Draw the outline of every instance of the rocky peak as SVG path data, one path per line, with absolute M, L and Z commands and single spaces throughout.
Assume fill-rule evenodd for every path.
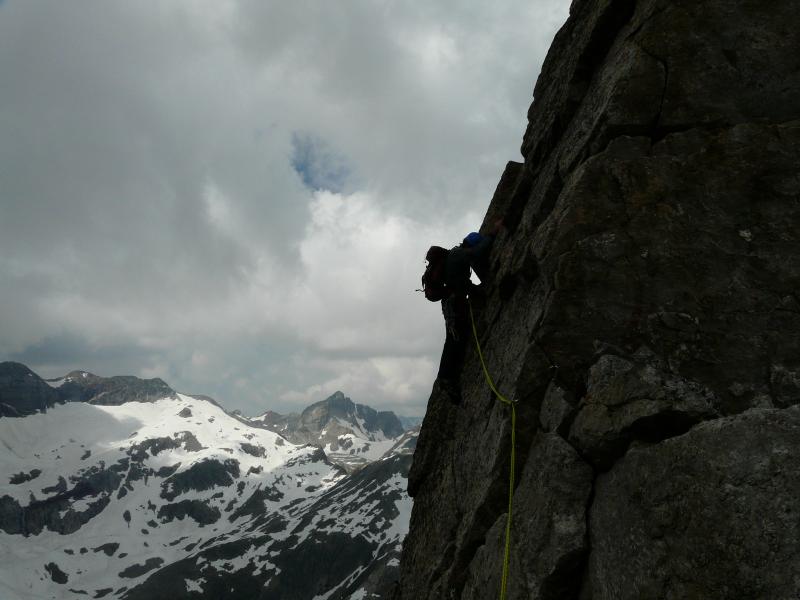
M 24 378 L 29 377 L 36 379 L 41 379 L 25 365 L 21 363 L 10 361 L 0 362 L 0 377 L 4 377 L 4 378 L 24 380 Z
M 377 437 L 392 438 L 402 434 L 404 430 L 399 420 L 392 411 L 383 411 L 379 412 L 368 406 L 355 403 L 341 392 L 337 391 L 325 400 L 315 403 L 304 409 L 300 415 L 298 427 L 313 432 L 318 433 L 330 427 L 344 427 L 359 431 L 375 440 Z
M 133 376 L 116 376 L 105 378 L 83 371 L 72 371 L 63 378 L 63 383 L 57 388 L 61 401 L 78 401 L 104 405 L 119 405 L 129 401 L 144 402 L 152 402 L 167 397 L 176 398 L 176 392 L 159 378 L 143 379 Z
M 355 413 L 355 404 L 341 392 L 337 391 L 325 400 L 312 404 L 303 410 L 300 417 L 301 425 L 315 431 L 321 431 L 331 419 L 336 418 L 348 419 L 353 417 Z
M 354 403 L 340 391 L 336 391 L 324 401 L 327 405 L 334 409 L 338 408 L 346 410 L 354 406 Z
M 764 11 L 743 0 L 674 1 L 660 0 L 576 0 L 543 65 L 522 146 L 524 163 L 509 163 L 488 209 L 484 226 L 502 217 L 507 227 L 494 244 L 486 307 L 477 315 L 479 339 L 490 371 L 503 394 L 517 400 L 517 473 L 508 598 L 668 598 L 795 597 L 800 584 L 789 575 L 800 549 L 796 515 L 800 510 L 796 464 L 800 457 L 800 299 L 800 183 L 800 57 L 795 2 L 777 0 Z M 463 407 L 454 408 L 434 390 L 420 434 L 408 485 L 416 503 L 402 560 L 398 598 L 485 598 L 497 594 L 502 570 L 510 436 L 510 411 L 491 396 L 472 345 L 467 351 L 462 378 Z
M 0 362 L 0 417 L 18 417 L 45 410 L 59 401 L 58 393 L 36 374 L 23 364 L 15 362 Z
M 60 378 L 44 380 L 23 364 L 12 362 L 2 362 L 0 366 L 0 416 L 24 416 L 45 410 L 57 403 L 74 402 L 84 402 L 103 405 L 118 405 L 128 402 L 152 402 L 164 398 L 176 398 L 176 392 L 159 378 L 146 379 L 130 376 L 101 377 L 86 371 L 75 370 Z
M 262 426 L 283 436 L 292 443 L 315 445 L 323 449 L 331 460 L 349 471 L 356 470 L 379 458 L 392 447 L 397 437 L 406 432 L 397 416 L 392 411 L 378 411 L 368 406 L 355 403 L 338 390 L 326 399 L 308 406 L 299 414 L 282 415 L 271 410 L 248 422 L 257 426 Z
M 73 370 L 63 377 L 62 379 L 73 381 L 96 381 L 102 378 L 96 375 L 86 371 L 77 370 Z

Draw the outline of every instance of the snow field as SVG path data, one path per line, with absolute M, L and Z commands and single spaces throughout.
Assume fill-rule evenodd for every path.
M 225 509 L 236 499 L 234 510 L 258 488 L 274 487 L 283 497 L 269 504 L 266 510 L 280 512 L 293 500 L 309 501 L 329 488 L 341 477 L 339 470 L 311 458 L 316 449 L 291 445 L 269 430 L 247 427 L 209 402 L 181 395 L 176 399 L 164 399 L 151 403 L 130 402 L 119 406 L 100 406 L 81 403 L 65 404 L 23 419 L 0 419 L 0 497 L 8 496 L 27 507 L 32 494 L 38 501 L 55 496 L 58 492 L 43 493 L 41 489 L 58 485 L 60 475 L 67 481 L 67 491 L 75 485 L 69 479 L 93 467 L 108 467 L 129 456 L 128 452 L 137 444 L 158 438 L 175 438 L 188 431 L 204 448 L 194 451 L 187 449 L 186 435 L 182 447 L 147 453 L 143 466 L 155 470 L 180 464 L 175 473 L 182 473 L 203 460 L 236 460 L 239 464 L 239 477 L 234 484 L 200 491 L 191 490 L 174 498 L 173 504 L 185 499 L 199 500 L 220 511 L 222 517 L 211 525 L 202 525 L 187 517 L 162 524 L 157 509 L 169 503 L 161 496 L 163 479 L 156 476 L 131 482 L 133 489 L 120 499 L 116 491 L 72 502 L 72 510 L 84 510 L 103 495 L 108 495 L 109 505 L 75 532 L 67 536 L 45 529 L 38 535 L 25 536 L 0 533 L 0 597 L 4 600 L 19 600 L 72 597 L 67 589 L 86 590 L 91 598 L 95 590 L 114 588 L 106 598 L 117 598 L 122 587 L 133 587 L 150 573 L 121 580 L 119 572 L 157 557 L 167 564 L 186 557 L 209 541 L 242 536 L 249 517 L 230 522 Z M 254 548 L 230 567 L 238 569 L 252 561 L 268 567 L 268 558 L 261 548 Z M 64 586 L 55 584 L 43 566 L 53 561 L 70 578 Z M 12 475 L 38 469 L 42 473 L 32 480 L 16 485 L 9 483 Z M 112 556 L 93 549 L 109 543 L 120 544 Z M 241 444 L 264 448 L 264 457 L 247 454 Z M 187 408 L 192 416 L 178 416 Z M 130 524 L 122 516 L 130 511 Z M 245 482 L 241 494 L 236 484 Z M 187 582 L 187 586 L 203 585 L 199 582 Z

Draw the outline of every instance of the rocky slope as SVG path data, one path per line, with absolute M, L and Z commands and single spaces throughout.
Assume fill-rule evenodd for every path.
M 61 402 L 87 402 L 93 404 L 115 406 L 131 401 L 142 402 L 150 402 L 168 397 L 177 398 L 177 393 L 173 390 L 160 378 L 142 379 L 132 376 L 116 376 L 105 378 L 83 371 L 74 371 L 61 378 L 46 381 L 56 389 Z
M 119 405 L 130 401 L 149 402 L 168 397 L 177 398 L 177 393 L 173 390 L 161 379 L 142 379 L 131 376 L 117 376 L 105 378 L 83 371 L 73 371 L 60 378 L 48 380 L 43 380 L 26 366 L 19 362 L 0 362 L 0 417 L 5 416 L 19 417 L 45 410 L 59 403 L 72 402 L 84 402 L 103 405 Z
M 537 83 L 522 146 L 524 164 L 508 163 L 484 222 L 503 217 L 507 228 L 493 248 L 494 275 L 485 308 L 477 315 L 480 341 L 499 389 L 517 400 L 517 477 L 508 598 L 795 598 L 800 596 L 800 473 L 800 232 L 800 33 L 795 2 L 780 0 L 765 5 L 739 0 L 574 0 L 567 23 L 556 36 Z M 510 411 L 494 399 L 485 382 L 474 349 L 469 348 L 462 375 L 463 407 L 453 407 L 433 388 L 408 483 L 415 500 L 396 598 L 493 598 L 500 588 L 510 448 Z
M 326 399 L 311 405 L 298 414 L 282 415 L 271 410 L 249 420 L 250 424 L 263 427 L 279 434 L 295 444 L 311 444 L 322 448 L 331 461 L 352 472 L 382 456 L 406 430 L 392 411 L 377 411 L 368 406 L 356 403 L 338 391 Z
M 145 400 L 137 391 L 151 384 L 132 378 L 130 388 L 115 387 L 117 397 L 141 398 L 112 404 L 68 402 L 25 417 L 0 419 L 0 588 L 2 599 L 118 598 L 127 600 L 169 598 L 384 598 L 398 575 L 400 545 L 406 531 L 412 503 L 405 490 L 416 433 L 400 436 L 384 455 L 351 476 L 329 461 L 321 449 L 308 445 L 294 445 L 275 433 L 243 423 L 209 401 L 169 391 L 164 398 Z M 16 368 L 32 391 L 52 389 L 34 373 Z
M 0 416 L 18 417 L 46 410 L 61 401 L 58 392 L 24 365 L 16 362 L 0 362 Z

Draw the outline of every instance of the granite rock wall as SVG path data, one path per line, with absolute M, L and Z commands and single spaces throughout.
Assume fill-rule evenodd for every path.
M 487 303 L 476 315 L 480 341 L 498 388 L 517 401 L 517 477 L 508 598 L 648 599 L 653 598 L 796 598 L 800 596 L 800 411 L 800 52 L 797 3 L 787 0 L 764 3 L 741 0 L 574 0 L 569 19 L 556 36 L 538 80 L 522 145 L 523 163 L 508 163 L 486 214 L 485 227 L 502 217 L 506 226 L 494 245 Z M 469 348 L 462 373 L 463 406 L 456 407 L 434 386 L 409 477 L 409 491 L 416 497 L 395 598 L 495 598 L 500 587 L 510 448 L 510 414 L 486 386 L 474 348 Z

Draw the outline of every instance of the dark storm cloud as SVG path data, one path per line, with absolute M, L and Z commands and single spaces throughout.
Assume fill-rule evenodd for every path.
M 56 377 L 62 368 L 79 367 L 106 375 L 126 373 L 162 377 L 179 390 L 214 394 L 227 406 L 256 410 L 315 400 L 340 388 L 359 401 L 420 413 L 433 376 L 441 342 L 439 309 L 415 296 L 424 249 L 431 243 L 453 244 L 478 224 L 505 162 L 516 157 L 532 87 L 545 50 L 568 8 L 561 2 L 444 3 L 197 1 L 175 0 L 162 3 L 4 2 L 0 18 L 0 359 L 15 357 Z
M 93 345 L 85 338 L 76 333 L 66 332 L 60 334 L 46 337 L 27 347 L 23 351 L 11 354 L 7 359 L 30 365 L 36 365 L 42 377 L 55 378 L 74 370 L 85 369 L 87 364 L 98 370 L 96 374 L 107 375 L 128 372 L 138 371 L 142 364 L 149 364 L 155 357 L 152 352 L 123 342 L 118 344 L 109 344 L 99 347 Z

